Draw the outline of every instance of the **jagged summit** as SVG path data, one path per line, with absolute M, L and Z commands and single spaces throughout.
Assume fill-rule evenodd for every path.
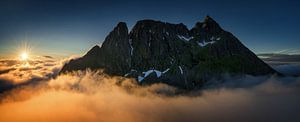
M 201 36 L 209 34 L 211 35 L 215 35 L 219 34 L 224 31 L 220 26 L 214 19 L 209 16 L 206 16 L 204 20 L 205 21 L 199 22 L 197 22 L 194 27 L 190 30 L 191 35 L 194 36 Z
M 127 26 L 125 22 L 120 22 L 117 24 L 117 27 L 123 28 L 121 27 L 126 28 L 127 28 Z
M 141 83 L 154 83 L 161 82 L 175 86 L 189 89 L 201 86 L 202 84 L 211 79 L 221 77 L 223 73 L 236 74 L 263 75 L 276 73 L 277 72 L 262 61 L 229 32 L 223 30 L 215 20 L 208 16 L 201 22 L 197 22 L 194 27 L 190 30 L 183 24 L 174 24 L 152 20 L 139 20 L 129 33 L 125 22 L 120 22 L 109 34 L 105 39 L 101 47 L 97 46 L 93 47 L 88 53 L 81 58 L 71 61 L 62 68 L 61 73 L 76 70 L 83 70 L 88 68 L 93 69 L 102 69 L 108 74 L 135 78 Z
M 215 20 L 208 15 L 204 18 L 204 19 L 203 23 L 207 23 L 218 24 Z

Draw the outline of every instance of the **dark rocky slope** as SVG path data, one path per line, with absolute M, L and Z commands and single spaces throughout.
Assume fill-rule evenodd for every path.
M 197 22 L 195 26 L 190 30 L 183 24 L 173 24 L 151 20 L 144 20 L 138 21 L 129 34 L 128 29 L 125 23 L 120 22 L 106 38 L 101 47 L 97 46 L 93 47 L 88 53 L 81 58 L 71 61 L 62 68 L 61 73 L 77 70 L 83 70 L 88 68 L 93 69 L 103 69 L 106 74 L 130 77 L 136 78 L 141 83 L 152 83 L 161 82 L 184 88 L 194 88 L 201 85 L 205 82 L 212 78 L 220 77 L 222 74 L 227 73 L 237 75 L 243 74 L 256 75 L 275 74 L 277 72 L 261 60 L 238 40 L 235 36 L 228 32 L 223 30 L 211 17 L 207 16 L 203 22 Z

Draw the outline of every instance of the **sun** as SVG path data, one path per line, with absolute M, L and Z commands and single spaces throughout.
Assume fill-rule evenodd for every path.
M 28 58 L 28 53 L 27 52 L 23 52 L 23 54 L 22 52 L 20 56 L 21 60 L 25 61 L 28 60 L 29 56 Z

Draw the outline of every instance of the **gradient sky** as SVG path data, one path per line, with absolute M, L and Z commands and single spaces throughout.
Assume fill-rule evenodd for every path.
M 206 1 L 196 0 L 192 1 L 186 0 L 178 1 L 180 0 L 150 0 L 146 1 L 138 0 L 125 1 L 109 0 L 105 1 L 79 0 L 74 0 L 70 1 L 64 0 L 1 0 L 0 3 L 0 58 L 13 57 L 18 54 L 21 46 L 26 43 L 32 48 L 31 53 L 37 55 L 49 55 L 55 57 L 64 57 L 77 54 L 83 54 L 95 44 L 101 44 L 105 37 L 113 28 L 118 22 L 123 21 L 127 23 L 130 30 L 137 20 L 146 19 L 152 19 L 176 23 L 185 23 L 189 29 L 198 21 L 202 21 L 207 14 L 213 18 L 226 30 L 231 32 L 236 36 L 249 48 L 256 53 L 268 53 L 272 52 L 279 53 L 289 53 L 296 54 L 300 53 L 299 29 L 300 27 L 300 2 L 296 0 L 269 0 L 253 0 L 249 1 L 233 0 L 212 0 Z

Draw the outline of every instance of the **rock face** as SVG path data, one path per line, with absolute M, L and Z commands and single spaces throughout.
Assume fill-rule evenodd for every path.
M 153 83 L 162 82 L 171 85 L 183 88 L 194 88 L 200 86 L 205 82 L 212 78 L 218 77 L 224 73 L 235 74 L 264 75 L 278 73 L 261 60 L 238 40 L 235 36 L 228 32 L 223 30 L 216 21 L 214 21 L 211 17 L 207 16 L 203 22 L 197 22 L 195 26 L 190 30 L 183 24 L 173 24 L 151 20 L 143 20 L 139 21 L 128 34 L 128 28 L 124 22 L 120 22 L 106 38 L 101 47 L 97 46 L 93 47 L 88 53 L 81 58 L 71 61 L 62 68 L 61 73 L 77 70 L 83 70 L 88 68 L 93 69 L 102 69 L 108 74 L 135 78 L 141 83 Z

